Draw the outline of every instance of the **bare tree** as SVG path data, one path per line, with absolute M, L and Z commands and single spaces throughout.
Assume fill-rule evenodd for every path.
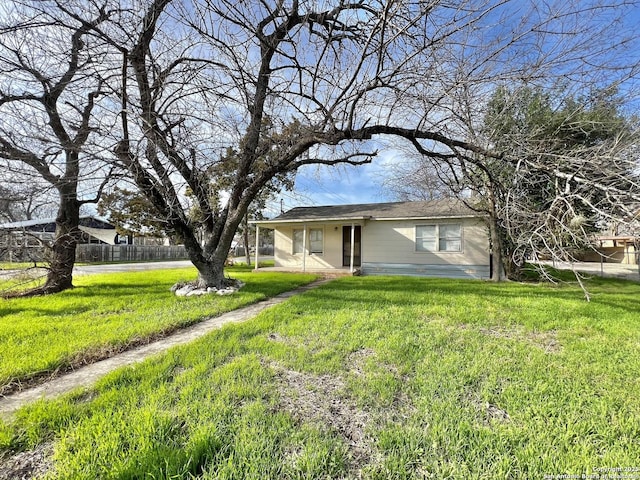
M 498 84 L 516 81 L 541 82 L 562 78 L 567 82 L 598 81 L 595 76 L 599 70 L 634 77 L 638 64 L 623 55 L 634 52 L 634 40 L 606 31 L 614 8 L 625 10 L 627 3 L 605 5 L 579 1 L 513 3 L 507 0 L 469 0 L 461 2 L 386 0 L 348 2 L 192 0 L 141 0 L 132 5 L 114 0 L 105 0 L 101 13 L 114 12 L 100 22 L 90 19 L 68 1 L 54 0 L 48 5 L 108 47 L 101 73 L 102 85 L 119 111 L 119 125 L 104 134 L 116 157 L 171 230 L 181 237 L 198 272 L 200 286 L 224 286 L 223 266 L 235 233 L 252 201 L 276 176 L 289 174 L 305 164 L 358 165 L 372 161 L 382 137 L 405 138 L 416 151 L 451 166 L 452 179 L 467 165 L 485 166 L 487 159 L 512 162 L 491 143 L 474 133 L 482 122 L 482 107 Z M 232 181 L 222 186 L 216 179 L 229 157 L 224 155 L 228 148 L 235 150 Z M 197 221 L 189 214 L 193 201 L 202 217 Z M 197 232 L 205 230 L 205 241 L 201 242 Z M 273 128 L 263 128 L 267 117 Z
M 622 98 L 612 89 L 593 89 L 589 96 L 579 97 L 566 96 L 562 90 L 549 91 L 522 85 L 518 88 L 497 88 L 488 103 L 483 125 L 475 132 L 478 143 L 487 142 L 500 156 L 493 158 L 482 156 L 444 161 L 426 156 L 416 159 L 404 176 L 394 179 L 395 184 L 409 184 L 418 192 L 421 186 L 428 191 L 432 186 L 417 176 L 426 169 L 440 172 L 428 178 L 453 194 L 464 199 L 469 206 L 486 214 L 494 257 L 493 280 L 500 280 L 503 271 L 510 278 L 519 278 L 525 261 L 547 259 L 564 262 L 575 262 L 578 255 L 587 249 L 596 247 L 595 235 L 610 223 L 630 226 L 636 216 L 640 198 L 640 181 L 638 141 L 640 130 L 637 118 L 622 115 Z M 406 193 L 405 186 L 396 193 Z
M 123 74 L 120 85 L 111 85 L 121 100 L 121 135 L 115 151 L 120 163 L 130 171 L 133 179 L 173 230 L 182 238 L 192 261 L 199 271 L 200 286 L 220 286 L 224 284 L 223 266 L 236 231 L 253 199 L 278 175 L 285 175 L 306 164 L 336 165 L 342 163 L 357 165 L 370 162 L 376 150 L 363 151 L 360 144 L 380 135 L 392 135 L 426 141 L 465 153 L 486 151 L 421 122 L 421 118 L 394 120 L 392 97 L 419 90 L 412 79 L 424 69 L 425 54 L 432 55 L 425 44 L 444 45 L 448 36 L 481 20 L 484 11 L 444 7 L 440 17 L 435 14 L 436 4 L 393 1 L 342 3 L 324 6 L 307 2 L 274 2 L 180 1 L 158 0 L 147 2 L 142 13 L 125 12 L 107 28 L 98 27 L 93 30 L 121 54 Z M 233 180 L 221 195 L 212 176 L 229 146 L 236 150 Z M 188 189 L 203 217 L 196 223 L 188 214 L 189 206 L 182 194 Z M 195 232 L 204 227 L 206 241 L 201 245 Z M 273 120 L 273 129 L 263 129 L 266 116 Z M 72 15 L 61 1 L 57 7 Z M 446 27 L 438 27 L 439 20 L 448 20 Z M 399 108 L 407 105 L 397 100 Z
M 37 217 L 44 218 L 53 216 L 52 212 L 55 212 L 55 201 L 50 194 L 51 186 L 46 184 L 41 185 L 31 177 L 24 179 L 6 176 L 5 180 L 5 184 L 0 186 L 0 222 L 15 222 L 23 220 L 31 220 Z
M 488 169 L 484 183 L 490 184 L 499 225 L 509 244 L 503 251 L 506 257 L 518 267 L 527 260 L 544 258 L 573 263 L 581 251 L 594 246 L 594 234 L 611 222 L 627 222 L 632 219 L 640 199 L 640 178 L 638 170 L 638 142 L 640 131 L 637 120 L 620 114 L 622 98 L 612 89 L 594 89 L 585 97 L 551 96 L 538 90 L 525 88 L 514 91 L 499 89 L 491 103 L 486 125 L 491 141 L 505 152 L 506 167 Z
M 415 97 L 416 108 L 432 113 L 434 104 L 441 106 L 435 117 L 445 123 L 443 130 L 491 151 L 491 155 L 467 155 L 457 150 L 428 148 L 426 144 L 412 143 L 419 155 L 412 164 L 395 167 L 386 183 L 400 197 L 424 198 L 417 183 L 423 178 L 427 195 L 442 189 L 463 198 L 488 216 L 496 266 L 494 273 L 497 280 L 505 268 L 507 275 L 516 277 L 525 260 L 543 258 L 573 260 L 578 249 L 586 247 L 596 224 L 609 220 L 625 221 L 638 198 L 637 127 L 632 119 L 606 137 L 594 135 L 595 130 L 623 122 L 617 110 L 603 116 L 604 109 L 593 108 L 609 86 L 617 88 L 624 102 L 619 111 L 636 110 L 638 78 L 637 27 L 630 19 L 637 4 L 624 2 L 547 2 L 537 5 L 523 4 L 518 16 L 496 4 L 490 16 L 496 21 L 494 29 L 465 29 L 451 48 L 433 83 L 441 82 L 443 89 L 434 88 Z M 491 98 L 502 86 L 511 92 L 504 104 L 505 110 L 514 109 L 520 94 L 527 89 L 541 89 L 551 96 L 549 108 L 554 117 L 524 127 L 516 133 L 486 122 Z M 442 100 L 435 102 L 433 92 L 440 93 Z
M 25 0 L 3 5 L 2 18 L 4 22 L 0 26 L 0 157 L 3 161 L 2 170 L 7 176 L 14 172 L 18 175 L 35 177 L 34 185 L 44 180 L 58 192 L 58 203 L 55 238 L 51 250 L 49 273 L 45 285 L 27 294 L 43 294 L 57 292 L 72 287 L 72 273 L 79 230 L 78 225 L 81 204 L 96 201 L 94 190 L 87 199 L 79 189 L 83 175 L 90 176 L 100 168 L 93 161 L 99 154 L 95 146 L 90 145 L 92 135 L 97 131 L 94 116 L 99 108 L 97 103 L 103 94 L 101 79 L 93 73 L 95 64 L 100 62 L 99 50 L 89 36 L 92 28 L 107 20 L 108 11 L 97 8 L 85 9 L 88 19 L 84 22 L 73 21 L 70 17 L 60 17 L 51 3 Z

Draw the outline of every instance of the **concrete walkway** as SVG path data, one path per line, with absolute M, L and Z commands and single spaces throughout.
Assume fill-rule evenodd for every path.
M 51 399 L 81 387 L 91 387 L 103 376 L 121 367 L 138 363 L 155 354 L 163 352 L 172 347 L 189 343 L 227 324 L 244 322 L 253 318 L 259 313 L 268 308 L 282 302 L 295 295 L 314 288 L 331 280 L 323 279 L 291 291 L 280 294 L 274 297 L 221 315 L 180 330 L 173 334 L 157 341 L 122 353 L 101 361 L 86 366 L 37 386 L 0 398 L 0 419 L 9 420 L 17 409 L 31 402 L 41 399 Z

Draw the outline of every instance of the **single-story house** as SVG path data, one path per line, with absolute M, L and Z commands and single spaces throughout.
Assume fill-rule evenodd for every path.
M 273 219 L 253 222 L 258 228 L 274 229 L 274 253 L 275 267 L 298 271 L 339 270 L 366 275 L 384 274 L 485 279 L 490 277 L 490 258 L 489 237 L 484 217 L 458 200 L 444 199 L 424 202 L 403 202 L 294 208 Z M 259 259 L 256 254 L 256 266 Z

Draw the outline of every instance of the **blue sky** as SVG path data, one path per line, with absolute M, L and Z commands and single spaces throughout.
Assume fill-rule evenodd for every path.
M 387 151 L 374 158 L 372 163 L 360 166 L 305 166 L 297 172 L 294 191 L 290 192 L 281 192 L 275 201 L 268 205 L 265 214 L 269 217 L 277 216 L 280 212 L 280 203 L 281 199 L 285 211 L 298 206 L 312 206 L 386 202 L 395 200 L 390 192 L 386 191 L 381 183 L 387 174 L 385 166 L 390 162 L 401 161 L 402 157 L 397 152 Z

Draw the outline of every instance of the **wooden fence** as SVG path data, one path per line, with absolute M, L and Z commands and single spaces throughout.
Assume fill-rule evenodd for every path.
M 76 255 L 76 261 L 84 263 L 101 262 L 126 262 L 160 260 L 178 260 L 189 259 L 184 246 L 121 245 L 110 245 L 82 244 L 77 246 Z
M 124 262 L 167 260 L 189 260 L 184 246 L 125 245 L 85 244 L 79 244 L 76 248 L 76 262 L 83 263 Z M 0 246 L 0 261 L 9 262 L 22 262 L 47 261 L 47 251 L 45 247 L 40 245 L 34 245 L 15 247 L 4 247 Z M 273 255 L 273 246 L 262 246 L 260 250 L 260 255 L 267 256 Z M 230 251 L 230 256 L 244 257 L 244 248 L 238 247 Z

